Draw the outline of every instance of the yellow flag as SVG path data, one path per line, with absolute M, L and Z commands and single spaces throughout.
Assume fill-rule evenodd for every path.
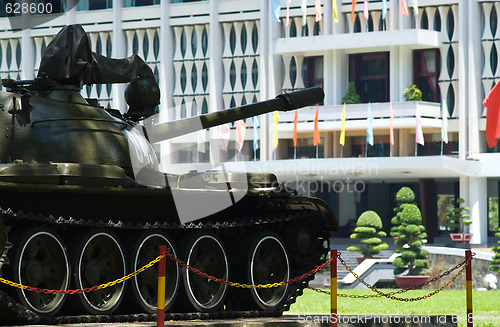
M 274 149 L 276 149 L 278 145 L 278 134 L 277 125 L 280 117 L 277 111 L 274 111 L 274 139 L 273 146 L 274 144 Z
M 343 112 L 342 110 L 341 119 L 342 124 L 340 138 L 339 142 L 343 147 L 345 144 L 345 115 L 346 109 L 345 104 L 344 102 Z
M 338 13 L 337 4 L 337 0 L 332 0 L 332 6 L 334 17 L 334 22 L 337 23 L 338 23 Z

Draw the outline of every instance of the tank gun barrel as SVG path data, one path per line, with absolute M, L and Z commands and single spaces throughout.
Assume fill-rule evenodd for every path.
M 148 134 L 149 142 L 154 143 L 173 138 L 183 135 L 242 119 L 275 111 L 287 111 L 300 108 L 318 103 L 322 101 L 324 97 L 324 91 L 319 87 L 313 87 L 279 95 L 274 99 L 258 102 L 228 109 L 202 115 L 165 123 L 154 125 Z

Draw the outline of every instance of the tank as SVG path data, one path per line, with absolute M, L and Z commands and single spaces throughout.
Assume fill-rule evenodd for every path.
M 273 174 L 232 172 L 226 170 L 190 171 L 180 174 L 160 172 L 157 157 L 151 144 L 203 129 L 278 110 L 290 110 L 318 103 L 325 96 L 320 88 L 306 89 L 278 96 L 274 99 L 161 124 L 155 124 L 155 107 L 159 104 L 160 92 L 150 68 L 138 56 L 122 59 L 110 59 L 91 52 L 85 31 L 77 24 L 64 28 L 45 49 L 37 78 L 27 81 L 2 80 L 5 91 L 0 92 L 0 129 L 4 134 L 0 139 L 0 274 L 7 280 L 37 288 L 55 290 L 84 289 L 112 282 L 137 270 L 158 257 L 158 245 L 166 245 L 173 255 L 189 265 L 221 280 L 256 285 L 282 282 L 307 273 L 325 261 L 329 246 L 330 232 L 338 229 L 336 219 L 329 206 L 320 199 L 302 196 L 281 184 Z M 0 284 L 0 324 L 25 324 L 52 321 L 80 322 L 83 316 L 101 317 L 105 321 L 135 319 L 156 313 L 157 298 L 157 268 L 150 268 L 124 282 L 88 292 L 69 294 L 38 292 Z M 314 276 L 309 276 L 295 282 L 268 289 L 242 289 L 211 281 L 168 259 L 165 292 L 165 316 L 176 318 L 269 316 L 280 315 L 289 308 Z M 98 106 L 96 99 L 84 99 L 79 92 L 84 84 L 127 83 L 125 98 L 129 107 L 126 113 Z

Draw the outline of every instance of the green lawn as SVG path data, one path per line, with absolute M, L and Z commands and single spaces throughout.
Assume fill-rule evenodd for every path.
M 391 300 L 384 297 L 370 298 L 366 299 L 354 298 L 338 298 L 338 315 L 361 315 L 366 314 L 389 315 L 445 315 L 445 314 L 458 316 L 459 320 L 465 320 L 466 310 L 466 302 L 465 291 L 456 291 L 450 290 L 440 292 L 429 298 L 423 300 L 412 302 L 403 302 Z M 483 327 L 500 326 L 500 291 L 473 291 L 473 306 L 476 319 L 474 326 Z M 330 314 L 330 300 L 329 295 L 318 293 L 307 288 L 304 293 L 292 307 L 288 314 Z M 353 295 L 370 295 L 375 293 L 369 290 L 338 290 L 338 293 Z M 426 290 L 415 290 L 396 296 L 401 297 L 417 297 L 427 294 L 432 291 Z M 386 293 L 392 290 L 381 290 Z M 458 326 L 464 326 L 462 323 Z

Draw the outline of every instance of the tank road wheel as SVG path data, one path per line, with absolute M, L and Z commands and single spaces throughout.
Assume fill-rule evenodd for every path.
M 283 282 L 289 280 L 290 276 L 290 264 L 287 252 L 281 239 L 277 234 L 269 232 L 261 232 L 249 236 L 246 240 L 241 243 L 239 265 L 241 264 L 242 269 L 247 269 L 243 273 L 243 282 L 254 285 L 270 284 Z M 247 305 L 252 309 L 254 308 L 262 310 L 270 311 L 278 309 L 283 305 L 288 287 L 288 283 L 279 287 L 244 290 L 240 291 L 244 294 L 242 304 Z M 246 264 L 241 261 L 246 259 Z
M 149 313 L 157 313 L 158 275 L 158 268 L 155 266 L 144 271 L 131 279 L 131 284 L 132 292 L 137 304 L 145 311 Z M 132 252 L 134 256 L 131 268 L 131 271 L 135 271 L 152 261 L 159 255 L 159 245 L 166 245 L 177 258 L 177 254 L 169 237 L 157 232 L 147 232 L 142 235 L 137 242 Z M 179 286 L 179 267 L 177 263 L 167 257 L 166 269 L 165 310 L 168 310 L 172 305 L 178 292 Z
M 17 249 L 15 256 L 14 265 L 12 269 L 14 275 L 13 278 L 15 282 L 34 287 L 47 289 L 64 290 L 68 288 L 70 276 L 70 269 L 66 249 L 60 237 L 53 231 L 47 228 L 35 228 L 25 232 L 18 242 L 16 243 L 20 245 Z M 19 289 L 17 291 L 21 303 L 38 314 L 45 315 L 50 315 L 54 314 L 60 310 L 66 297 L 66 294 L 48 294 Z
M 212 234 L 197 234 L 190 239 L 185 248 L 186 252 L 183 258 L 187 264 L 211 276 L 227 281 L 229 276 L 228 260 L 226 252 L 219 238 Z M 185 268 L 182 268 L 182 275 L 185 292 L 183 292 L 184 298 L 183 304 L 190 309 L 194 309 L 200 312 L 214 312 L 222 306 L 227 292 L 227 285 L 212 281 L 193 272 Z
M 111 282 L 125 276 L 126 265 L 122 247 L 116 236 L 112 233 L 101 231 L 97 231 L 89 233 L 81 240 L 77 251 L 74 274 L 76 288 L 87 288 Z M 124 291 L 124 283 L 123 282 L 99 290 L 78 294 L 78 298 L 85 311 L 91 314 L 110 314 L 118 307 L 123 297 Z

